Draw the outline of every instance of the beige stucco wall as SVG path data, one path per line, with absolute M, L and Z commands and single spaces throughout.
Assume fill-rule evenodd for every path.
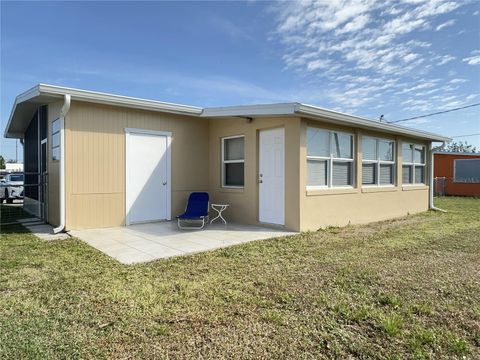
M 397 217 L 426 210 L 428 206 L 428 186 L 403 186 L 401 182 L 401 142 L 410 140 L 415 143 L 423 142 L 345 127 L 335 126 L 329 123 L 290 117 L 257 118 L 252 121 L 240 118 L 206 119 L 73 101 L 66 120 L 66 228 L 74 229 L 119 226 L 125 224 L 125 128 L 139 128 L 172 132 L 172 217 L 182 211 L 189 193 L 193 191 L 209 191 L 212 202 L 227 203 L 231 206 L 224 214 L 229 221 L 258 224 L 258 137 L 261 130 L 281 127 L 285 128 L 285 227 L 292 230 L 315 230 L 324 226 L 364 223 Z M 361 188 L 361 161 L 356 162 L 356 183 L 354 188 L 345 190 L 335 189 L 308 191 L 306 184 L 306 129 L 308 124 L 335 130 L 347 131 L 356 134 L 356 159 L 361 160 L 361 135 L 367 135 L 395 139 L 397 161 L 396 186 L 389 188 Z M 245 135 L 245 185 L 243 189 L 221 188 L 221 137 Z M 58 202 L 58 191 L 51 195 L 49 215 L 54 219 L 58 220 L 58 208 L 52 201 Z M 57 103 L 50 106 L 56 111 L 49 111 L 49 119 L 53 121 L 62 104 Z M 51 163 L 48 171 L 58 175 L 58 163 Z
M 208 154 L 209 125 L 208 120 L 186 116 L 176 115 L 73 101 L 66 120 L 66 228 L 73 229 L 120 226 L 125 224 L 125 128 L 137 128 L 172 132 L 172 217 L 181 212 L 184 208 L 187 195 L 193 191 L 207 191 L 209 187 L 208 174 L 209 152 Z
M 48 222 L 57 227 L 60 223 L 60 172 L 59 161 L 52 160 L 52 150 L 51 146 L 52 142 L 52 122 L 56 119 L 60 117 L 61 109 L 63 105 L 63 101 L 57 101 L 59 102 L 50 103 L 47 110 L 48 116 L 48 122 L 47 159 L 48 185 L 48 197 L 47 202 Z
M 353 128 L 335 126 L 331 124 L 303 119 L 301 123 L 300 168 L 300 213 L 301 223 L 300 227 L 302 231 L 313 230 L 328 226 L 343 226 L 349 224 L 356 224 L 384 220 L 428 210 L 428 195 L 429 187 L 425 185 L 413 186 L 402 186 L 402 167 L 401 146 L 402 142 L 411 142 L 425 145 L 428 150 L 428 143 L 417 140 L 375 132 L 371 132 Z M 306 147 L 306 126 L 317 126 L 323 128 L 349 132 L 355 134 L 355 151 L 356 155 L 355 180 L 355 187 L 351 189 L 341 189 L 307 190 Z M 395 187 L 362 187 L 361 182 L 362 165 L 361 140 L 363 135 L 396 140 L 396 157 L 397 161 L 396 182 Z M 428 185 L 428 157 L 426 152 L 426 182 Z
M 300 230 L 299 195 L 299 179 L 298 174 L 299 170 L 300 130 L 300 118 L 277 117 L 277 118 L 257 118 L 250 122 L 246 119 L 241 118 L 219 119 L 210 119 L 210 183 L 209 190 L 212 202 L 225 203 L 231 205 L 223 214 L 227 220 L 251 224 L 258 224 L 258 138 L 260 130 L 284 127 L 285 133 L 285 227 L 294 230 Z M 245 184 L 243 189 L 231 188 L 221 188 L 221 137 L 244 135 L 245 139 Z

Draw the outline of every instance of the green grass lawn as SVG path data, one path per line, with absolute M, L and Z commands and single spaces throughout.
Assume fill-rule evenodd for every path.
M 43 242 L 18 227 L 3 228 L 0 243 L 0 359 L 39 358 L 271 358 L 275 359 L 362 358 L 394 359 L 415 358 L 480 358 L 480 199 L 446 198 L 435 201 L 437 206 L 446 209 L 448 213 L 432 212 L 365 226 L 352 226 L 251 243 L 206 253 L 132 266 L 122 265 L 76 239 Z

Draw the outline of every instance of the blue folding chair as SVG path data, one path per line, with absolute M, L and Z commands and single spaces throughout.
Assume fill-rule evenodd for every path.
M 185 210 L 183 214 L 177 216 L 178 226 L 181 229 L 202 229 L 208 220 L 209 208 L 209 197 L 208 193 L 204 192 L 192 192 L 189 196 Z M 201 221 L 201 226 L 186 226 L 182 225 L 182 222 L 196 222 Z

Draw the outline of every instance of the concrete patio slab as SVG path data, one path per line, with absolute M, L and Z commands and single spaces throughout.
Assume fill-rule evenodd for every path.
M 95 248 L 125 264 L 131 264 L 151 261 L 164 258 L 202 252 L 257 240 L 293 235 L 297 233 L 278 229 L 256 226 L 232 224 L 225 225 L 221 224 L 208 225 L 202 230 L 182 230 L 178 229 L 176 222 L 159 222 L 155 223 L 141 224 L 123 227 L 81 230 L 69 231 L 70 235 L 79 238 Z
M 37 237 L 42 240 L 49 241 L 66 239 L 69 238 L 69 235 L 65 233 L 59 233 L 55 234 L 53 231 L 53 226 L 44 223 L 37 218 L 30 218 L 26 219 L 18 219 L 17 222 L 21 224 L 30 231 Z

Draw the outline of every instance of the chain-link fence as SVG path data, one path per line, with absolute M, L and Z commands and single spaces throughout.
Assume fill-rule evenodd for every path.
M 445 177 L 435 177 L 434 180 L 434 196 L 445 196 L 446 194 L 447 178 Z

